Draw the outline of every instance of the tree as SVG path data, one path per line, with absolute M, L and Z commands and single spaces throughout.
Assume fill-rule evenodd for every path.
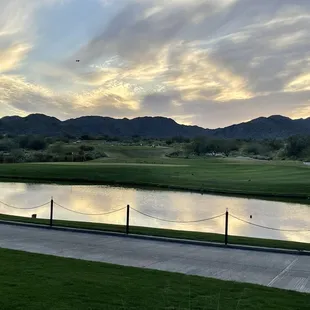
M 259 155 L 264 156 L 268 155 L 269 152 L 270 154 L 270 149 L 265 145 L 257 141 L 247 142 L 244 148 L 244 152 L 247 154 L 252 155 Z
M 25 155 L 23 151 L 19 149 L 18 149 L 11 151 L 11 155 L 12 157 L 14 162 L 19 163 L 24 162 L 25 160 Z
M 286 142 L 285 151 L 286 155 L 291 158 L 300 158 L 300 157 L 305 150 L 309 147 L 310 143 L 310 137 L 308 136 L 303 136 L 297 135 L 299 136 L 293 136 L 288 138 Z
M 205 154 L 211 152 L 211 149 L 209 143 L 208 138 L 204 137 L 198 137 L 194 139 L 193 142 L 186 146 L 186 148 L 189 153 L 193 153 L 199 156 L 200 155 Z
M 49 148 L 51 152 L 52 153 L 56 154 L 60 154 L 64 153 L 64 143 L 62 142 L 56 142 L 56 143 L 50 146 Z
M 20 148 L 24 148 L 24 149 L 28 148 L 29 140 L 30 140 L 30 136 L 29 136 L 23 135 L 25 136 L 20 136 L 18 139 L 19 146 Z
M 44 150 L 46 147 L 47 146 L 46 143 L 43 138 L 42 138 L 37 137 L 33 138 L 29 140 L 27 148 L 30 149 L 38 151 L 39 150 Z
M 217 148 L 220 153 L 224 153 L 226 155 L 224 156 L 229 156 L 231 152 L 236 151 L 238 150 L 239 146 L 237 141 L 236 140 L 228 139 L 220 139 L 222 140 L 217 140 L 217 144 L 218 144 Z
M 16 149 L 18 147 L 11 139 L 3 138 L 5 139 L 1 139 L 0 144 L 0 152 L 9 152 L 14 149 Z
M 283 141 L 278 139 L 267 139 L 262 142 L 262 143 L 268 147 L 271 151 L 276 151 L 280 150 L 283 146 Z
M 91 137 L 87 134 L 85 134 L 81 136 L 80 139 L 83 140 L 91 140 Z
M 238 144 L 236 140 L 226 139 L 218 139 L 206 137 L 198 137 L 194 139 L 194 141 L 186 146 L 186 150 L 190 153 L 193 153 L 199 156 L 200 155 L 210 153 L 222 153 L 226 155 L 227 156 L 233 151 L 238 149 Z
M 80 148 L 81 151 L 85 152 L 89 151 L 93 151 L 94 149 L 94 147 L 90 145 L 81 145 Z

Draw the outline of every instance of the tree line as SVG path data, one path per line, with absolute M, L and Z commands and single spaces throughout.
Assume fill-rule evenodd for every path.
M 141 137 L 136 135 L 131 137 L 123 137 L 95 136 L 83 135 L 79 137 L 74 137 L 69 135 L 65 135 L 58 137 L 45 137 L 37 135 L 23 135 L 19 136 L 5 135 L 0 135 L 0 163 L 9 162 L 35 162 L 86 161 L 98 158 L 105 157 L 106 155 L 99 146 L 104 143 L 130 145 L 149 146 L 159 145 L 171 148 L 171 157 L 212 156 L 247 156 L 252 158 L 268 160 L 278 159 L 283 160 L 288 159 L 310 161 L 310 136 L 297 135 L 286 139 L 267 139 L 263 140 L 243 139 L 226 139 L 211 137 L 197 137 L 192 139 L 180 136 L 172 137 L 168 139 L 157 139 Z
M 74 161 L 79 162 L 91 160 L 104 157 L 106 156 L 104 152 L 96 150 L 94 146 L 84 144 L 82 139 L 80 144 L 73 145 L 72 142 L 77 140 L 75 138 L 61 137 L 44 137 L 36 135 L 10 136 L 0 136 L 0 163 L 11 163 L 34 162 L 70 162 Z
M 209 137 L 199 137 L 184 146 L 184 153 L 188 155 L 192 154 L 197 156 L 212 155 L 234 156 L 239 155 L 249 156 L 253 158 L 262 159 L 269 159 L 267 160 L 277 159 L 306 160 L 310 160 L 310 136 L 298 135 L 283 139 L 274 139 L 256 140 L 248 139 L 244 140 L 238 139 L 221 139 Z

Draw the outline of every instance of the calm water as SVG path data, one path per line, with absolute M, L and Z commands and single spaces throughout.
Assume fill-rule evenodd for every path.
M 257 224 L 281 229 L 310 230 L 310 206 L 305 205 L 265 201 L 253 199 L 236 198 L 181 192 L 148 190 L 103 186 L 78 186 L 8 183 L 0 183 L 1 187 L 0 196 L 0 201 L 19 208 L 27 208 L 39 205 L 49 201 L 53 195 L 54 201 L 67 208 L 80 212 L 91 214 L 96 214 L 106 212 L 124 207 L 128 204 L 140 211 L 163 219 L 183 221 L 192 221 L 206 218 L 223 213 L 229 208 L 229 212 L 240 218 Z M 146 217 L 131 210 L 130 224 L 134 225 L 185 230 L 224 233 L 224 217 L 204 222 L 183 224 L 162 222 L 151 218 Z M 230 217 L 229 222 L 229 234 L 236 235 L 310 242 L 310 232 L 283 232 L 268 230 L 252 226 Z M 121 224 L 125 223 L 126 210 L 104 216 L 84 215 L 74 213 L 55 206 L 54 218 L 61 219 Z M 15 210 L 0 203 L 0 213 L 6 214 L 26 216 L 36 213 L 39 218 L 49 218 L 49 205 L 35 210 Z

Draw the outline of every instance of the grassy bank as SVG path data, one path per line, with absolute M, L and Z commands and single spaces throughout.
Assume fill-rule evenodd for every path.
M 0 309 L 39 309 L 75 309 L 183 309 L 230 310 L 235 309 L 242 310 L 259 309 L 282 310 L 309 309 L 310 301 L 310 295 L 249 284 L 237 283 L 180 274 L 126 267 L 36 254 L 0 249 L 0 280 L 2 284 L 0 303 Z
M 130 226 L 130 233 L 134 234 L 150 236 L 167 237 L 181 239 L 185 239 L 201 241 L 224 243 L 224 235 L 220 234 L 199 232 L 186 231 L 152 228 L 146 227 Z M 269 239 L 253 238 L 238 236 L 229 236 L 228 240 L 229 244 L 246 245 L 264 247 L 285 249 L 302 250 L 310 251 L 310 243 L 305 243 L 289 241 L 285 241 Z M 54 226 L 65 227 L 78 228 L 112 232 L 125 233 L 125 226 L 121 225 L 104 224 L 100 223 L 80 222 L 57 220 L 53 221 Z M 0 220 L 11 221 L 26 223 L 31 223 L 49 225 L 49 220 L 43 219 L 35 219 L 23 217 L 6 215 L 0 214 Z
M 75 184 L 103 184 L 137 186 L 148 186 L 162 188 L 190 190 L 205 192 L 263 197 L 269 197 L 291 199 L 300 199 L 307 203 L 310 192 L 310 167 L 301 163 L 287 162 L 266 162 L 250 160 L 222 159 L 171 159 L 159 158 L 147 159 L 108 159 L 94 162 L 84 163 L 22 164 L 0 164 L 0 181 L 7 181 L 65 182 Z

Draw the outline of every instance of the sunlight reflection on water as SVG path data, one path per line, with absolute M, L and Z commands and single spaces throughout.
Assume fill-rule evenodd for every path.
M 106 212 L 124 207 L 128 204 L 140 211 L 157 217 L 171 220 L 192 221 L 224 213 L 228 207 L 230 213 L 245 220 L 261 225 L 284 229 L 305 230 L 310 229 L 310 206 L 298 204 L 221 196 L 203 195 L 195 193 L 168 191 L 147 190 L 106 186 L 80 186 L 10 183 L 1 183 L 0 200 L 8 204 L 22 208 L 32 207 L 47 202 L 53 197 L 55 201 L 64 207 L 85 213 L 93 214 Z M 130 225 L 208 232 L 224 233 L 224 216 L 210 221 L 184 224 L 163 222 L 146 217 L 131 210 Z M 310 242 L 310 232 L 283 232 L 268 230 L 246 224 L 230 217 L 229 222 L 229 233 L 235 235 Z M 126 209 L 109 215 L 100 216 L 80 215 L 55 206 L 54 213 L 54 218 L 59 219 L 120 224 L 125 224 L 126 218 Z M 49 205 L 35 210 L 15 210 L 0 204 L 0 213 L 30 217 L 35 212 L 39 218 L 49 218 Z

